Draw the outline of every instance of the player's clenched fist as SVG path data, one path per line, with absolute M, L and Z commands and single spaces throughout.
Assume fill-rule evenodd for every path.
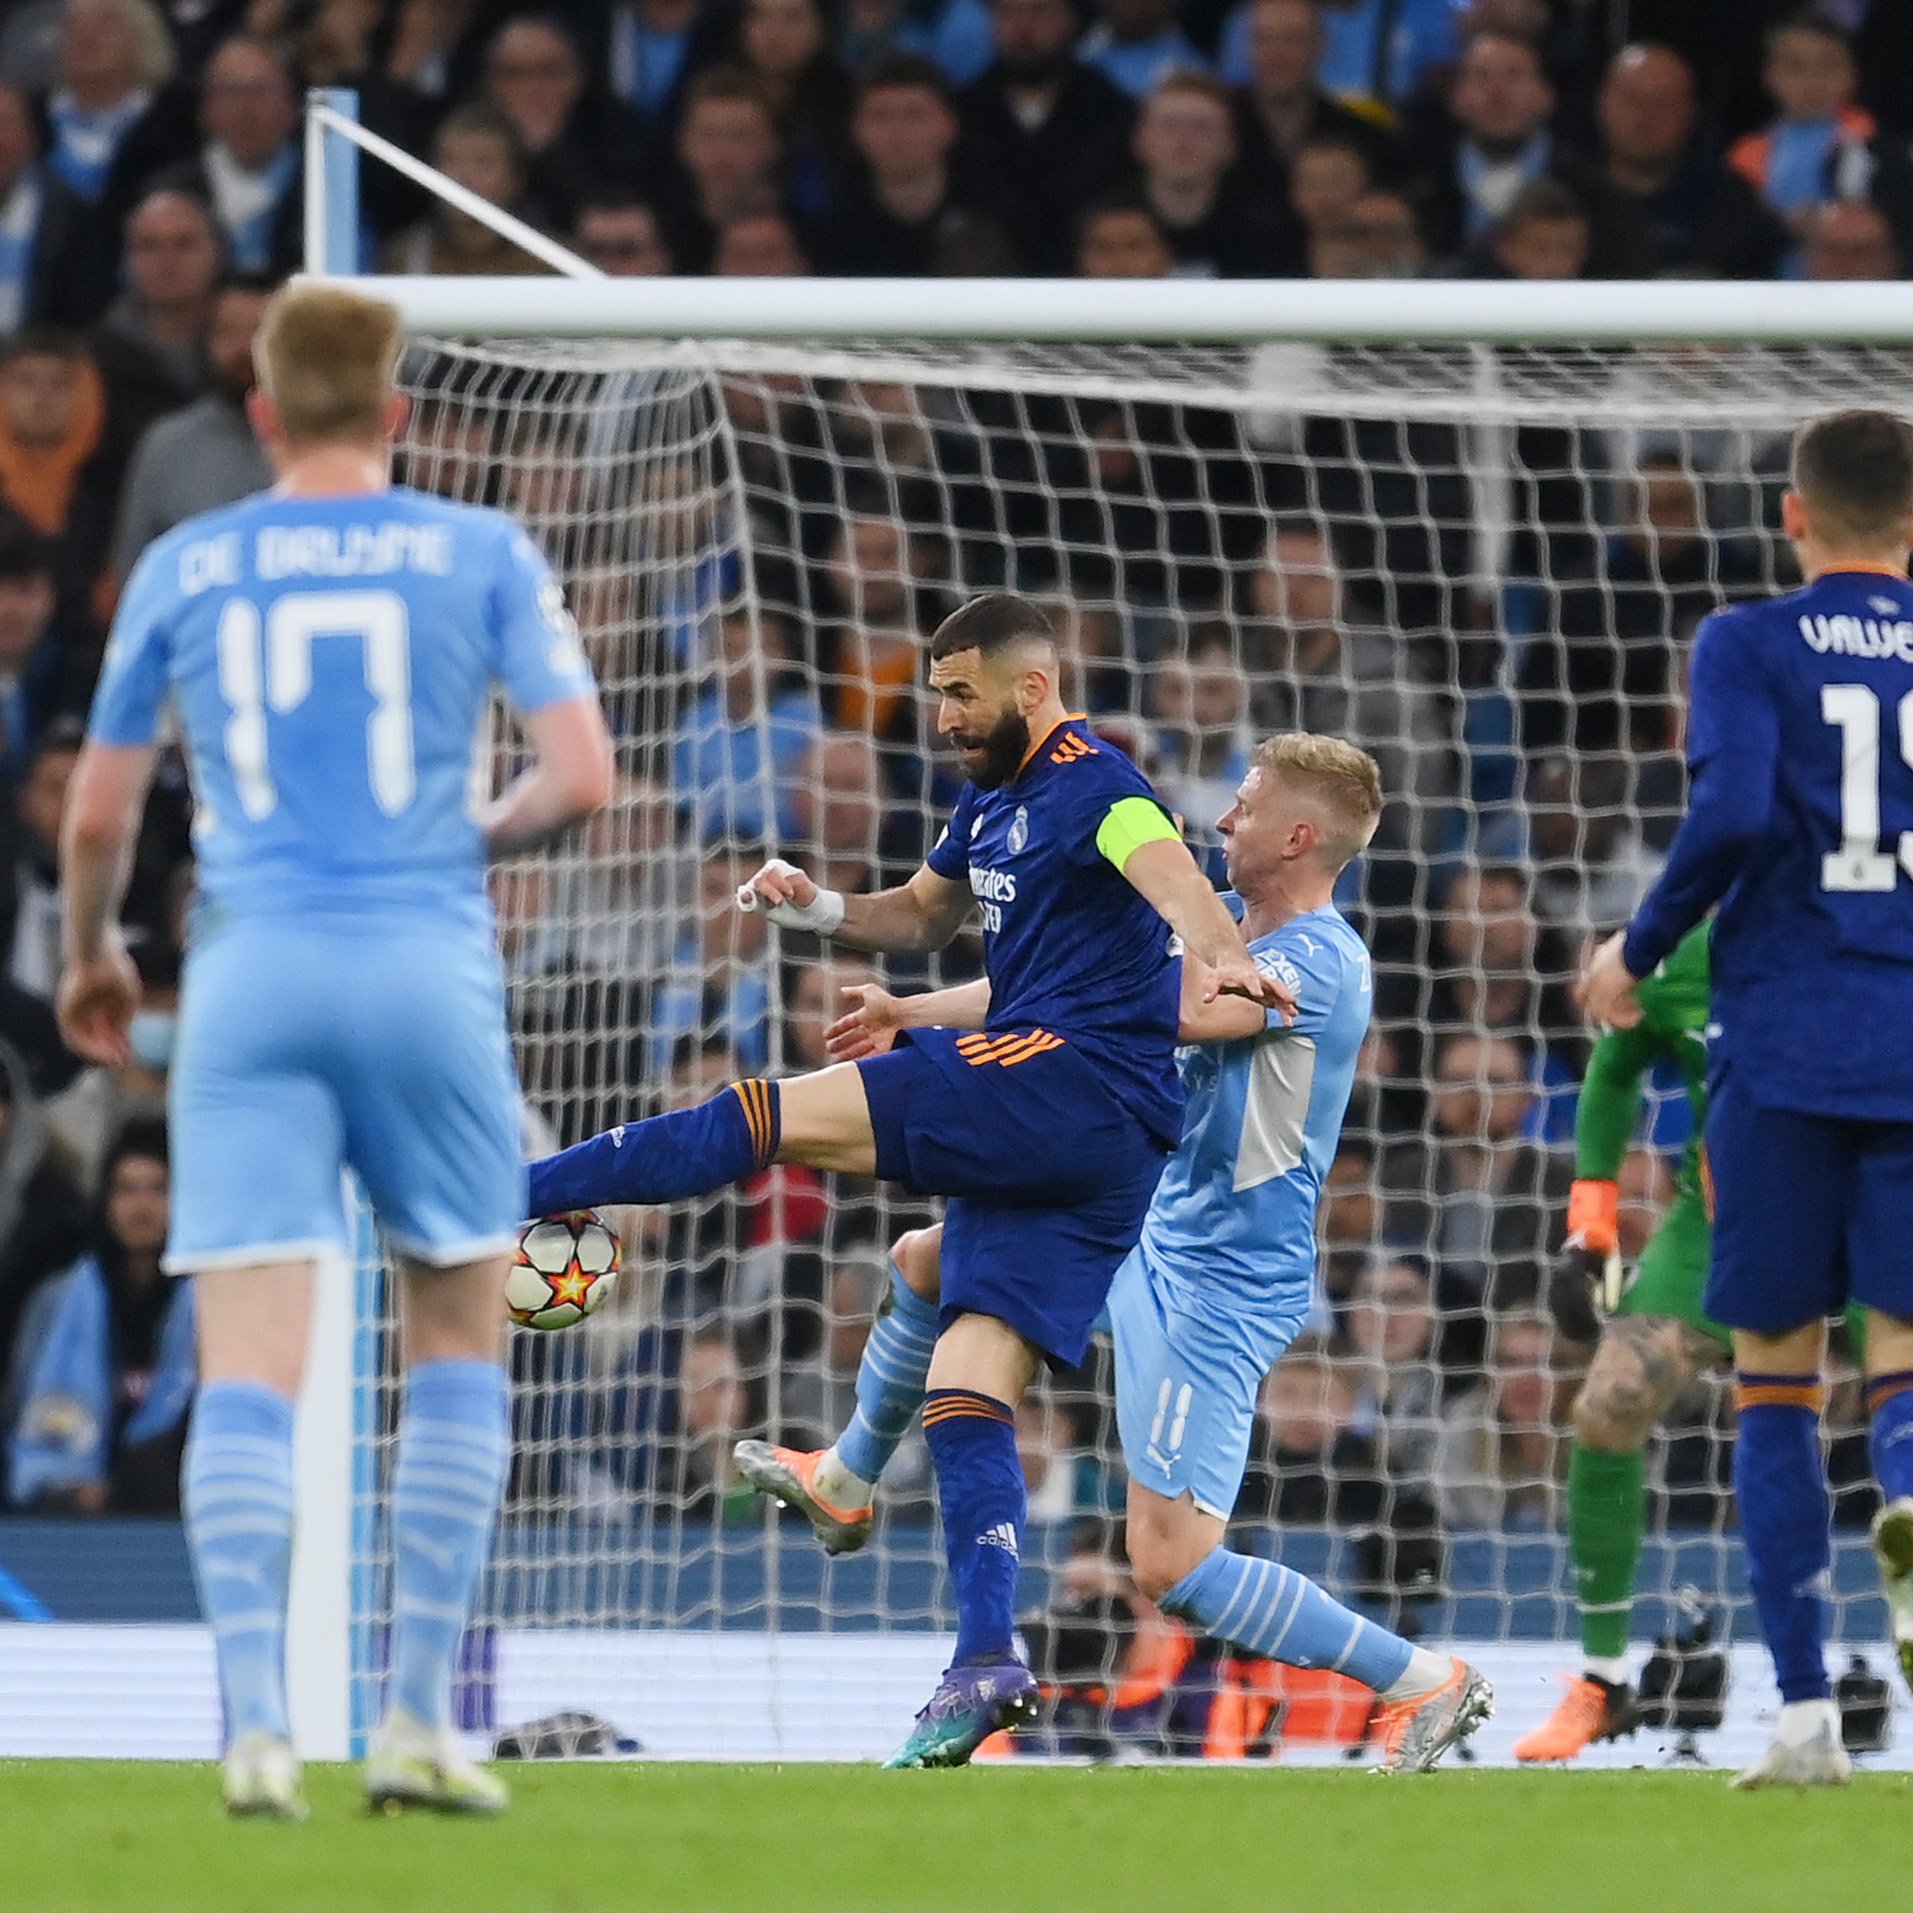
M 772 858 L 736 892 L 739 910 L 753 914 L 763 914 L 777 927 L 807 931 L 828 937 L 843 923 L 846 907 L 841 893 L 818 886 L 810 877 L 788 861 Z
M 834 1062 L 853 1062 L 886 1052 L 893 1046 L 896 1034 L 904 1025 L 901 1000 L 877 984 L 843 985 L 841 993 L 850 1007 L 825 1030 L 825 1049 Z
M 1637 980 L 1627 968 L 1623 954 L 1625 933 L 1617 932 L 1598 945 L 1587 961 L 1576 987 L 1577 997 L 1589 1021 L 1598 1026 L 1627 1029 L 1637 1026 L 1642 1014 L 1635 992 Z

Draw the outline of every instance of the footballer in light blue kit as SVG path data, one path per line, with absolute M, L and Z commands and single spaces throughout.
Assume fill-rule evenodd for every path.
M 1820 1439 L 1826 1318 L 1854 1302 L 1868 1310 L 1864 1355 L 1873 1465 L 1885 1502 L 1872 1530 L 1902 1668 L 1913 1681 L 1913 1088 L 1913 591 L 1906 564 L 1913 533 L 1913 426 L 1887 412 L 1855 410 L 1815 419 L 1797 435 L 1782 520 L 1807 582 L 1801 591 L 1720 611 L 1703 623 L 1694 650 L 1688 733 L 1691 799 L 1662 874 L 1628 926 L 1596 952 L 1582 986 L 1590 1016 L 1625 1027 L 1641 1016 L 1633 991 L 1713 907 L 1711 1072 L 1705 1140 L 1714 1216 L 1706 1312 L 1733 1330 L 1738 1417 L 1733 1474 L 1752 1591 L 1783 1699 L 1774 1745 L 1735 1784 L 1840 1784 L 1851 1773 L 1825 1660 L 1831 1513 Z
M 1219 829 L 1253 960 L 1295 1006 L 1290 1016 L 1232 999 L 1203 1002 L 1200 964 L 1184 964 L 1178 1061 L 1187 1105 L 1182 1140 L 1159 1179 L 1137 1242 L 1115 1275 L 1106 1312 L 1115 1347 L 1117 1412 L 1129 1482 L 1131 1568 L 1141 1591 L 1204 1630 L 1266 1657 L 1348 1673 L 1382 1697 L 1376 1732 L 1390 1769 L 1423 1770 L 1489 1715 L 1488 1683 L 1464 1663 L 1434 1655 L 1369 1622 L 1281 1564 L 1232 1553 L 1221 1542 L 1242 1483 L 1262 1380 L 1304 1325 L 1314 1295 L 1317 1205 L 1344 1118 L 1373 1001 L 1368 951 L 1330 900 L 1336 876 L 1372 835 L 1382 804 L 1374 761 L 1345 742 L 1287 733 L 1263 745 Z M 927 1229 L 898 1243 L 892 1296 L 874 1326 L 861 1361 L 854 1418 L 830 1450 L 811 1456 L 748 1441 L 736 1451 L 741 1470 L 767 1492 L 804 1513 L 830 1553 L 850 1552 L 870 1534 L 867 1486 L 877 1479 L 922 1401 L 941 1281 L 942 1229 Z M 990 983 L 899 999 L 869 986 L 830 1034 L 834 1052 L 853 1059 L 882 1048 L 898 1030 L 979 1022 L 990 1012 Z
M 195 1279 L 202 1381 L 184 1465 L 183 1506 L 203 1606 L 215 1635 L 228 1731 L 222 1786 L 232 1812 L 293 1819 L 304 1813 L 284 1691 L 286 1605 L 293 1519 L 292 1428 L 317 1258 L 350 1250 L 342 1173 L 356 1171 L 399 1263 L 406 1374 L 391 1495 L 396 1574 L 388 1708 L 366 1763 L 372 1805 L 496 1813 L 506 1791 L 465 1757 L 450 1719 L 452 1660 L 483 1569 L 508 1454 L 501 1287 L 524 1202 L 516 1084 L 483 867 L 487 857 L 533 847 L 607 800 L 611 751 L 589 673 L 554 579 L 521 530 L 501 515 L 391 487 L 391 441 L 405 414 L 392 382 L 403 333 L 392 309 L 335 286 L 279 293 L 263 319 L 251 416 L 281 479 L 277 489 L 191 520 L 148 547 L 129 579 L 104 661 L 62 844 L 68 922 L 59 1014 L 70 1044 L 101 1063 L 122 1061 L 138 985 L 111 925 L 166 711 L 175 715 L 191 763 L 198 884 L 170 1084 L 174 1210 L 165 1266 Z M 471 807 L 481 723 L 495 685 L 517 709 L 534 762 L 481 816 Z

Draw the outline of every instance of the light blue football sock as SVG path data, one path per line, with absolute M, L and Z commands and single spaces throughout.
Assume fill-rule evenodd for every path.
M 509 1422 L 506 1378 L 501 1365 L 476 1361 L 437 1361 L 416 1366 L 407 1377 L 391 1494 L 396 1590 L 390 1701 L 430 1727 L 450 1725 L 452 1684 L 457 1648 L 478 1593 L 509 1460 Z
M 834 1445 L 837 1458 L 853 1476 L 874 1485 L 903 1439 L 924 1399 L 930 1362 L 938 1336 L 940 1306 L 917 1295 L 892 1264 L 890 1293 L 870 1332 L 857 1370 L 855 1411 Z
M 183 1514 L 202 1610 L 213 1631 L 229 1739 L 250 1732 L 289 1736 L 284 1667 L 293 1519 L 293 1405 L 287 1397 L 255 1381 L 210 1381 L 199 1391 L 182 1470 Z
M 1380 1693 L 1390 1689 L 1407 1671 L 1415 1651 L 1411 1643 L 1348 1609 L 1307 1578 L 1274 1561 L 1241 1555 L 1218 1546 L 1171 1590 L 1160 1604 L 1164 1611 L 1185 1618 L 1206 1633 L 1264 1657 L 1297 1667 L 1322 1668 L 1345 1674 Z

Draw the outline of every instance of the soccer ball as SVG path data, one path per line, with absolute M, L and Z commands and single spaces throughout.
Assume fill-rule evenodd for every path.
M 594 1212 L 586 1208 L 528 1222 L 521 1230 L 506 1283 L 507 1309 L 513 1323 L 543 1331 L 570 1327 L 603 1306 L 615 1289 L 622 1262 L 621 1244 L 615 1232 Z

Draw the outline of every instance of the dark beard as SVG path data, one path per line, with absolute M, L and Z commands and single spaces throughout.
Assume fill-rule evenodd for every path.
M 1050 87 L 1060 82 L 1073 62 L 1073 53 L 1067 46 L 1055 52 L 1015 58 L 1000 55 L 998 63 L 1007 82 L 1013 86 L 1033 89 Z
M 1031 742 L 1028 722 L 1020 712 L 1012 708 L 982 737 L 956 733 L 950 741 L 960 749 L 980 744 L 985 754 L 980 764 L 966 768 L 969 780 L 981 790 L 994 790 L 1014 777 L 1027 757 Z

